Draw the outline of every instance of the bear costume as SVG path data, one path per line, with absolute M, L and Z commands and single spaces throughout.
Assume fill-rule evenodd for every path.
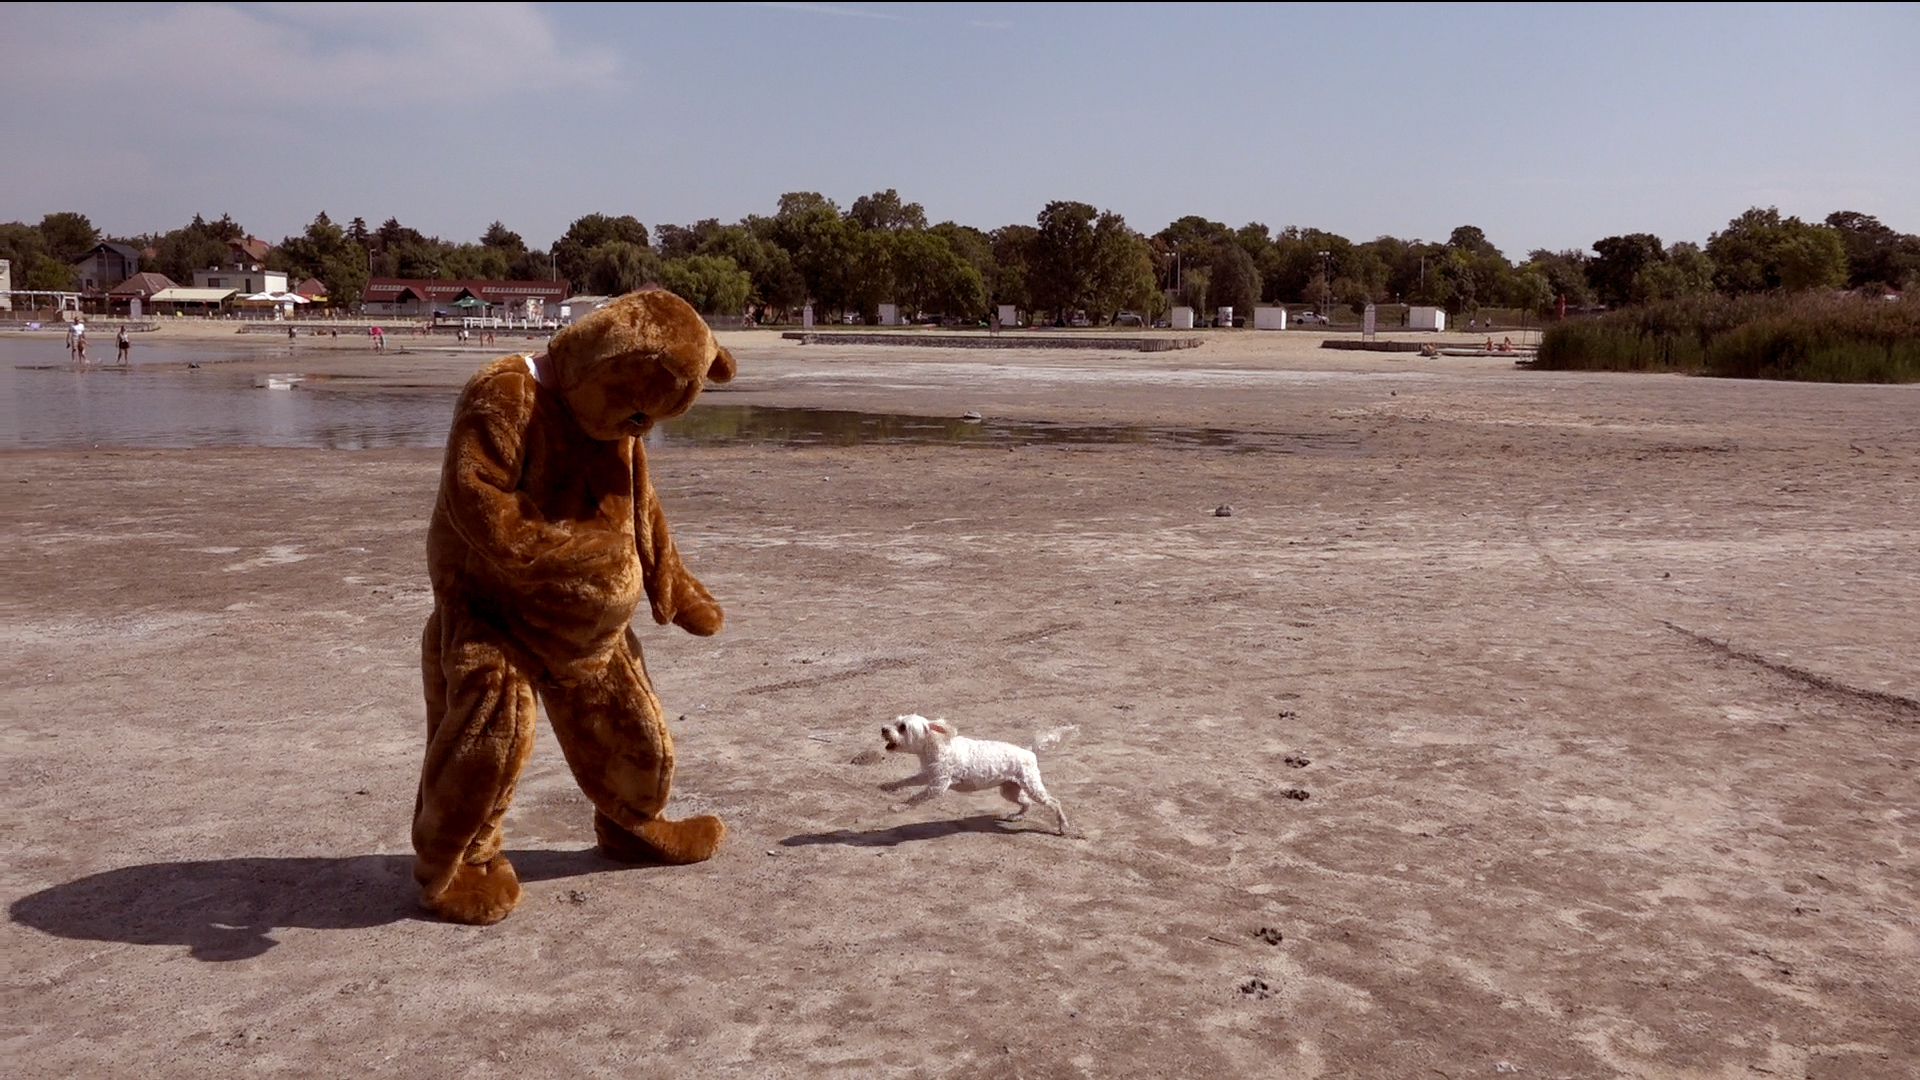
M 707 382 L 732 379 L 736 364 L 691 306 L 667 291 L 649 290 L 626 295 L 561 329 L 541 356 L 506 356 L 487 365 L 468 382 L 456 407 L 428 538 L 428 562 L 435 603 L 421 642 L 428 739 L 412 830 L 416 876 L 425 908 L 450 921 L 487 925 L 508 916 L 520 899 L 520 882 L 501 850 L 503 818 L 534 740 L 537 693 L 576 781 L 596 807 L 594 826 L 602 853 L 627 862 L 691 863 L 710 858 L 726 832 L 716 816 L 663 819 L 673 773 L 672 741 L 630 624 L 644 590 L 654 619 L 705 637 L 722 628 L 722 609 L 680 560 L 650 479 L 641 439 L 655 422 L 684 413 Z

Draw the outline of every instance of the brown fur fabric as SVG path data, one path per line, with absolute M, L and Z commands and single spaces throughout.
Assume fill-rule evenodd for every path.
M 537 693 L 577 782 L 596 806 L 595 827 L 603 852 L 623 860 L 690 864 L 710 857 L 726 832 L 718 818 L 663 819 L 673 773 L 673 743 L 629 624 L 644 593 L 654 619 L 705 637 L 721 629 L 723 610 L 681 562 L 649 478 L 640 437 L 656 422 L 685 412 L 707 381 L 728 381 L 736 366 L 689 304 L 662 290 L 624 295 L 558 333 L 544 357 L 496 359 L 471 378 L 456 408 L 428 539 L 428 565 L 436 603 L 421 644 L 428 741 L 414 819 L 415 874 L 426 908 L 451 921 L 486 924 L 505 918 L 520 898 L 518 878 L 501 850 L 501 824 L 532 743 Z

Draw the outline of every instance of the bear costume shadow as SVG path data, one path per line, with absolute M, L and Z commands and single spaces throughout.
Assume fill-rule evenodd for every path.
M 12 922 L 60 937 L 141 945 L 185 945 L 194 958 L 204 961 L 236 961 L 260 956 L 278 944 L 271 933 L 284 928 L 335 930 L 365 929 L 410 920 L 433 921 L 415 898 L 411 855 L 366 855 L 340 858 L 245 858 L 141 864 L 102 872 L 23 896 L 8 907 Z M 575 850 L 525 850 L 509 852 L 524 883 L 645 867 L 603 858 L 595 848 Z

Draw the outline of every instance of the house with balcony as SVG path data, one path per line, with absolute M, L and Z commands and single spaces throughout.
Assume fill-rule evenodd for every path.
M 73 261 L 73 265 L 80 292 L 86 297 L 99 297 L 139 271 L 142 252 L 131 245 L 114 242 L 101 242 Z

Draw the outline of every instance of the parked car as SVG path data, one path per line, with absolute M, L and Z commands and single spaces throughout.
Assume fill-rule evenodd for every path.
M 1312 324 L 1327 325 L 1331 322 L 1326 316 L 1316 312 L 1304 311 L 1293 316 L 1293 321 L 1299 325 L 1307 325 Z

